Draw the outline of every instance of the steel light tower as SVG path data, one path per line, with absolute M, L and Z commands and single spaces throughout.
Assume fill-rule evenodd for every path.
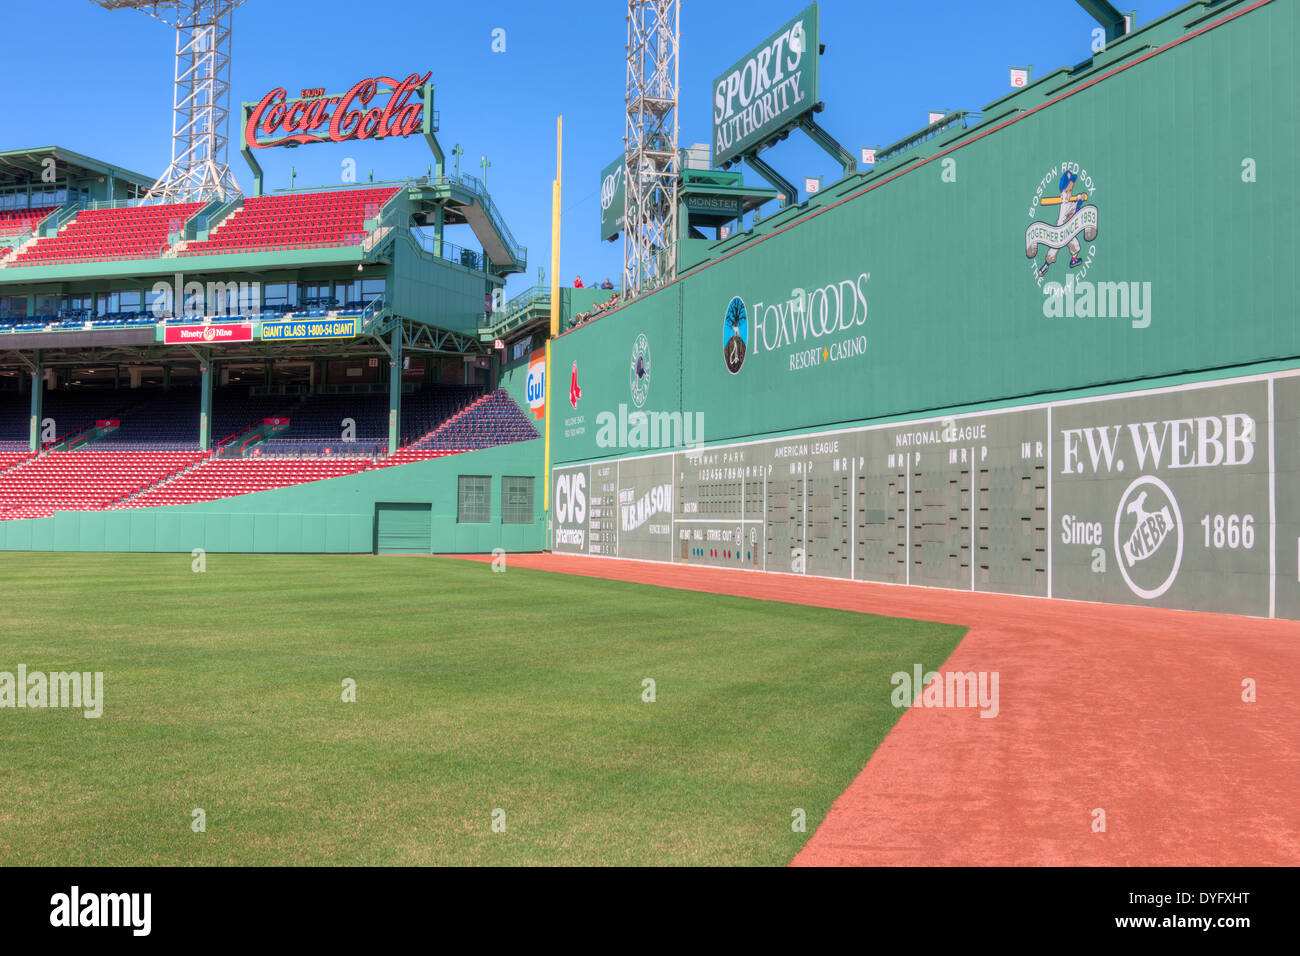
M 624 289 L 634 296 L 674 280 L 676 273 L 678 193 L 678 105 L 679 95 L 678 52 L 680 44 L 680 0 L 628 0 L 625 154 Z
M 108 10 L 137 9 L 176 29 L 172 152 L 171 164 L 145 197 L 144 202 L 176 202 L 205 201 L 214 197 L 227 198 L 240 192 L 228 163 L 228 132 L 230 108 L 230 71 L 233 10 L 245 0 L 92 0 Z

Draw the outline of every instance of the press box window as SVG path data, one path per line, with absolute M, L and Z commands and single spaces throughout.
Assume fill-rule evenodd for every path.
M 532 524 L 534 519 L 534 478 L 530 476 L 502 476 L 502 524 Z
M 458 523 L 486 523 L 490 521 L 490 476 L 460 475 L 458 479 Z

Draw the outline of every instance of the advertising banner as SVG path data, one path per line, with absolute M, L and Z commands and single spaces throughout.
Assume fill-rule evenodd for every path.
M 818 7 L 813 3 L 720 75 L 713 84 L 713 162 L 715 166 L 734 159 L 762 143 L 818 103 Z
M 601 203 L 601 228 L 600 237 L 602 241 L 614 240 L 624 227 L 625 187 L 625 158 L 621 154 L 601 171 L 600 199 Z
M 530 409 L 538 420 L 544 419 L 546 411 L 545 390 L 545 350 L 531 353 L 527 372 L 526 387 L 526 395 Z
M 345 320 L 310 320 L 290 322 L 264 322 L 261 326 L 261 339 L 266 340 L 301 340 L 352 337 L 356 335 L 356 323 L 354 319 Z
M 164 344 L 223 344 L 231 342 L 244 342 L 253 340 L 253 329 L 251 324 L 243 323 L 234 324 L 212 324 L 202 325 L 168 326 L 164 328 Z

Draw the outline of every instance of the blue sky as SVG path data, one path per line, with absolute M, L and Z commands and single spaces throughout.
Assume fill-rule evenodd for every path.
M 555 117 L 564 115 L 564 185 L 561 278 L 567 285 L 578 272 L 589 283 L 621 272 L 621 244 L 599 242 L 599 171 L 622 150 L 626 28 L 624 0 L 480 0 L 448 4 L 410 0 L 250 0 L 235 13 L 232 101 L 257 100 L 270 89 L 321 87 L 340 93 L 361 77 L 432 71 L 444 150 L 462 143 L 461 169 L 482 177 L 481 156 L 490 159 L 487 184 L 518 240 L 529 248 L 530 272 L 510 279 L 510 295 L 536 282 L 538 265 L 549 269 Z M 1033 64 L 1035 77 L 1087 58 L 1095 22 L 1072 0 L 822 0 L 821 124 L 851 150 L 892 142 L 924 126 L 929 109 L 978 109 L 1009 91 L 1008 66 Z M 89 0 L 42 0 L 38 3 L 5 3 L 7 96 L 0 98 L 0 149 L 56 144 L 152 175 L 161 173 L 170 157 L 173 33 L 140 12 L 104 10 Z M 805 6 L 803 0 L 682 0 L 681 145 L 710 141 L 712 80 L 723 70 Z M 344 159 L 354 159 L 362 179 L 373 169 L 377 181 L 422 175 L 433 160 L 422 139 L 397 140 L 262 152 L 268 190 L 288 186 L 291 164 L 300 186 L 339 182 Z M 764 156 L 795 183 L 809 175 L 834 179 L 837 166 L 797 134 Z M 1137 9 L 1139 24 L 1148 23 L 1182 4 L 1163 0 Z M 241 187 L 251 192 L 252 176 L 232 144 L 231 163 Z M 505 30 L 505 53 L 492 52 L 493 30 Z M 452 242 L 473 246 L 472 235 L 449 235 Z

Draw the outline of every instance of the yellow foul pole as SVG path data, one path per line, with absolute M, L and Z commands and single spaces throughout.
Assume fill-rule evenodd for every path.
M 562 159 L 562 116 L 558 116 L 556 140 L 556 176 L 553 182 L 550 287 L 550 327 L 545 349 L 545 430 L 544 453 L 545 457 L 543 481 L 544 487 L 544 512 L 549 517 L 549 502 L 551 443 L 551 423 L 554 413 L 552 382 L 551 341 L 559 332 L 560 298 L 560 279 L 561 183 Z

